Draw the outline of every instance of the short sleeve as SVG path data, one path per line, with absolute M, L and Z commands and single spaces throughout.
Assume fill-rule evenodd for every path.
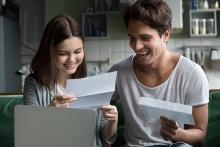
M 209 102 L 209 83 L 207 78 L 204 72 L 200 66 L 196 66 L 191 72 L 186 83 L 188 86 L 188 88 L 186 90 L 186 97 L 185 104 L 192 105 L 192 106 L 201 105 Z

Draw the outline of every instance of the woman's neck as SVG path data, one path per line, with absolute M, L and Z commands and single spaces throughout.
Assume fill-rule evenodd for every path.
M 71 79 L 71 75 L 67 77 L 62 76 L 58 76 L 57 83 L 61 86 L 66 89 L 66 81 L 67 79 Z

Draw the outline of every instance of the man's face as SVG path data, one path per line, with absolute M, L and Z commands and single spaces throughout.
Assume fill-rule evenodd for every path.
M 128 35 L 130 38 L 130 46 L 134 51 L 136 53 L 136 57 L 141 65 L 149 65 L 155 63 L 155 60 L 156 62 L 158 58 L 162 57 L 163 53 L 165 53 L 166 47 L 166 43 L 168 38 L 163 34 L 161 38 L 158 33 L 155 28 L 154 29 L 138 20 L 133 20 L 131 19 L 128 24 Z

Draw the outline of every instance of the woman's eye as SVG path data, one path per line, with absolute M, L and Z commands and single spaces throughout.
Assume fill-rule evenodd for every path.
M 77 54 L 82 52 L 80 51 L 82 50 L 76 50 L 75 53 L 77 53 Z
M 62 56 L 64 56 L 68 54 L 66 53 L 60 53 L 57 55 Z

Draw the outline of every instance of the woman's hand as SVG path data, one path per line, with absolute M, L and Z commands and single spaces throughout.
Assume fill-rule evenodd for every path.
M 118 112 L 116 107 L 112 105 L 104 105 L 101 107 L 102 115 L 103 113 L 103 118 L 106 120 L 108 120 L 108 123 L 105 125 L 103 133 L 104 133 L 105 138 L 109 141 L 111 140 L 116 133 L 117 129 L 118 117 Z
M 111 105 L 103 105 L 101 108 L 102 113 L 104 118 L 105 119 L 109 121 L 114 121 L 118 119 L 118 115 L 117 108 L 115 106 Z
M 62 95 L 56 95 L 54 96 L 52 101 L 49 106 L 59 107 L 63 107 L 67 108 L 71 102 L 78 100 L 77 99 L 74 95 L 66 94 Z

